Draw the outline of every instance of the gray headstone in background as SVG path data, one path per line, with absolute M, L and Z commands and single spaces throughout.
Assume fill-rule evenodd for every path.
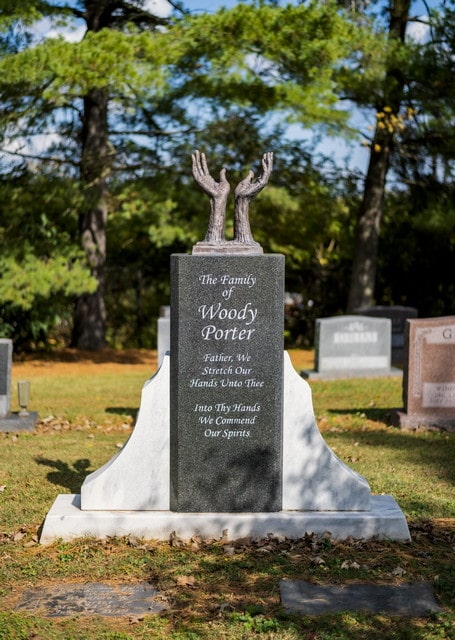
M 6 417 L 10 413 L 11 391 L 11 376 L 12 362 L 13 344 L 11 339 L 0 339 L 0 418 Z
M 414 307 L 395 305 L 385 306 L 387 305 L 381 305 L 377 306 L 366 306 L 355 309 L 354 313 L 358 315 L 387 318 L 391 319 L 392 343 L 392 365 L 402 366 L 404 361 L 404 334 L 407 319 L 414 319 L 418 317 L 418 310 Z
M 404 412 L 398 412 L 396 416 L 398 425 L 404 428 L 435 427 L 455 429 L 455 316 L 408 320 L 405 336 L 405 357 L 403 384 L 403 398 Z
M 170 349 L 170 306 L 160 306 L 160 316 L 157 323 L 157 342 L 158 362 L 158 366 L 161 366 L 165 355 Z
M 171 442 L 171 510 L 187 512 L 269 512 L 281 510 L 282 475 L 283 319 L 284 278 L 284 255 L 209 256 L 172 255 L 171 260 Z
M 315 346 L 315 372 L 301 372 L 306 377 L 334 378 L 396 375 L 400 372 L 391 370 L 391 320 L 384 318 L 373 318 L 353 315 L 316 319 Z

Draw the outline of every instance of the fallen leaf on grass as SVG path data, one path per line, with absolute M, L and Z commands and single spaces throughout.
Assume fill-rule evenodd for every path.
M 179 538 L 178 537 L 175 531 L 173 531 L 170 536 L 170 543 L 172 547 L 180 547 L 184 546 L 184 545 L 183 541 Z
M 128 535 L 126 539 L 128 546 L 130 546 L 139 550 L 141 550 L 148 551 L 149 549 L 147 545 L 143 543 L 143 541 L 135 536 L 131 534 L 129 535 Z
M 20 541 L 21 539 L 25 537 L 26 533 L 25 527 L 24 529 L 23 527 L 20 529 L 12 535 L 12 540 L 15 542 Z
M 358 562 L 345 560 L 342 564 L 341 567 L 341 569 L 347 570 L 349 569 L 353 569 L 357 570 L 361 568 L 361 566 L 357 563 Z
M 194 587 L 196 583 L 196 579 L 192 576 L 179 576 L 177 579 L 176 584 L 179 586 L 183 586 Z
M 272 552 L 273 551 L 273 547 L 270 545 L 265 545 L 261 547 L 260 546 L 257 550 L 257 553 L 263 554 L 267 554 Z

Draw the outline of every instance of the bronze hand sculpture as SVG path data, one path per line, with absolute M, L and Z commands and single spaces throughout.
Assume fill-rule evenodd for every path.
M 255 182 L 253 171 L 249 171 L 248 175 L 239 183 L 235 190 L 234 227 L 234 239 L 230 243 L 225 240 L 225 230 L 226 208 L 227 201 L 230 190 L 230 186 L 226 178 L 226 171 L 224 167 L 220 172 L 219 183 L 212 177 L 209 171 L 205 154 L 196 150 L 192 155 L 192 171 L 194 179 L 201 188 L 210 197 L 210 216 L 207 231 L 204 241 L 196 245 L 200 245 L 201 251 L 193 249 L 193 253 L 210 251 L 210 245 L 227 250 L 231 248 L 250 248 L 251 252 L 263 252 L 259 244 L 254 241 L 249 224 L 249 203 L 265 186 L 268 182 L 273 168 L 273 152 L 264 154 L 262 160 L 262 173 Z
M 209 195 L 211 211 L 205 240 L 206 243 L 219 243 L 224 242 L 225 218 L 227 201 L 230 190 L 230 186 L 226 179 L 226 170 L 223 168 L 220 172 L 220 181 L 216 182 L 209 172 L 205 154 L 196 150 L 192 155 L 192 166 L 193 176 L 198 185 Z
M 256 244 L 252 235 L 249 222 L 249 206 L 250 202 L 267 184 L 271 174 L 273 166 L 273 152 L 263 154 L 262 163 L 263 172 L 256 181 L 253 181 L 254 177 L 254 172 L 250 170 L 246 178 L 239 183 L 234 192 L 235 198 L 234 225 L 234 242 L 249 244 Z

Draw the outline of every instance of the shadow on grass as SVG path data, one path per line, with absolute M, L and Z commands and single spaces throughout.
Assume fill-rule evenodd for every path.
M 392 415 L 399 409 L 395 408 L 375 408 L 370 407 L 366 408 L 338 409 L 326 409 L 327 412 L 333 415 L 348 415 L 363 416 L 369 420 L 390 426 L 392 425 Z
M 118 415 L 127 416 L 131 416 L 134 422 L 136 422 L 138 412 L 138 408 L 126 407 L 106 407 L 104 412 Z
M 441 431 L 406 431 L 393 427 L 381 430 L 352 428 L 331 434 L 331 438 L 343 440 L 350 440 L 354 438 L 361 444 L 378 448 L 385 448 L 395 451 L 402 458 L 411 462 L 433 467 L 437 475 L 445 480 L 452 480 L 455 484 L 455 469 L 453 462 L 455 455 L 455 434 Z M 335 414 L 349 413 L 336 410 Z
M 70 493 L 79 493 L 82 484 L 86 477 L 90 472 L 90 460 L 86 459 L 77 459 L 71 466 L 67 463 L 61 460 L 53 460 L 41 457 L 37 457 L 35 460 L 37 464 L 49 467 L 56 470 L 48 472 L 47 479 L 53 484 L 70 489 Z
M 314 638 L 362 640 L 367 639 L 414 640 L 450 637 L 454 599 L 451 558 L 454 529 L 429 522 L 415 525 L 412 530 L 413 542 L 385 541 L 376 539 L 353 542 L 339 541 L 329 543 L 307 536 L 298 540 L 256 541 L 246 539 L 230 542 L 235 551 L 228 559 L 217 543 L 195 554 L 190 546 L 177 550 L 177 557 L 169 555 L 166 564 L 154 569 L 149 576 L 150 582 L 174 582 L 182 565 L 195 576 L 203 576 L 200 587 L 197 580 L 192 589 L 174 591 L 173 614 L 175 629 L 182 632 L 184 622 L 187 633 L 197 630 L 188 619 L 189 610 L 194 615 L 193 622 L 198 618 L 206 623 L 209 610 L 231 630 L 231 637 L 253 637 L 253 633 L 272 631 L 285 637 Z M 446 609 L 447 613 L 416 617 L 369 613 L 357 609 L 353 601 L 353 611 L 311 616 L 284 612 L 280 605 L 279 584 L 280 579 L 299 579 L 317 583 L 342 585 L 350 583 L 385 584 L 432 582 L 437 574 L 436 593 L 440 605 Z M 348 556 L 367 569 L 362 580 L 359 576 L 359 569 L 347 570 L 341 566 Z M 406 574 L 401 581 L 394 577 L 393 570 L 399 566 L 408 568 Z M 324 557 L 324 573 L 312 560 L 315 552 Z

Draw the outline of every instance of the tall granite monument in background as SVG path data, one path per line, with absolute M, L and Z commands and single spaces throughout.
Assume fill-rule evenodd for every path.
M 272 172 L 273 156 L 270 152 L 262 157 L 262 172 L 256 180 L 252 171 L 234 189 L 234 239 L 225 239 L 226 206 L 230 190 L 224 168 L 217 182 L 210 174 L 205 155 L 196 151 L 192 156 L 194 180 L 210 198 L 210 215 L 206 238 L 194 246 L 191 254 L 171 256 L 171 349 L 156 375 L 144 385 L 138 419 L 129 440 L 115 457 L 85 479 L 79 495 L 59 495 L 45 520 L 41 538 L 43 543 L 86 535 L 101 537 L 132 534 L 146 538 L 168 539 L 171 534 L 185 539 L 197 535 L 235 539 L 246 536 L 264 537 L 273 532 L 294 539 L 308 533 L 330 531 L 334 538 L 381 536 L 394 539 L 409 539 L 409 531 L 403 514 L 391 495 L 372 496 L 366 479 L 345 465 L 326 445 L 316 425 L 309 386 L 293 368 L 288 355 L 283 353 L 284 286 L 284 256 L 264 255 L 262 247 L 254 240 L 249 223 L 249 203 L 266 185 Z

